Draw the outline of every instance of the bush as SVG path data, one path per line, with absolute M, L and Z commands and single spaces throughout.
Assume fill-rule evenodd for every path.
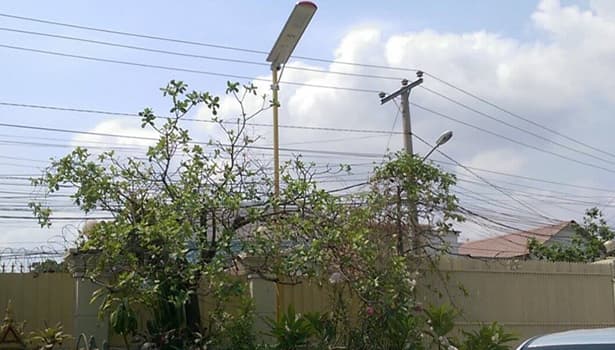
M 497 324 L 497 322 L 494 322 L 490 325 L 482 325 L 479 330 L 470 332 L 462 332 L 465 338 L 460 345 L 460 350 L 506 350 L 511 348 L 506 343 L 519 339 L 511 333 L 506 333 L 501 325 Z

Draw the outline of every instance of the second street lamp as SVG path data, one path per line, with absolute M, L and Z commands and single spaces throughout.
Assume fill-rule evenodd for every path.
M 449 130 L 442 133 L 436 141 L 436 143 L 431 149 L 422 159 L 424 161 L 438 148 L 446 143 L 452 138 L 453 134 L 453 132 Z
M 412 227 L 413 239 L 413 248 L 417 254 L 421 246 L 421 230 L 419 224 L 418 212 L 416 203 L 410 201 L 409 205 L 410 213 L 410 219 Z M 423 162 L 437 149 L 441 146 L 450 141 L 453 136 L 453 132 L 449 130 L 442 133 L 437 139 L 435 144 L 429 151 L 422 159 Z
M 317 9 L 317 5 L 309 1 L 300 1 L 295 6 L 276 41 L 266 60 L 271 63 L 272 78 L 273 128 L 274 169 L 274 194 L 276 198 L 279 196 L 280 185 L 279 176 L 279 145 L 278 122 L 278 116 L 279 102 L 278 98 L 279 82 L 278 72 L 287 62 Z

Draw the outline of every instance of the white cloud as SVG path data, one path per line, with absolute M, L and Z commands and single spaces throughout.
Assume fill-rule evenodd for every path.
M 81 134 L 75 137 L 71 142 L 73 146 L 84 145 L 90 145 L 102 147 L 106 146 L 110 149 L 117 147 L 145 147 L 153 144 L 157 138 L 157 133 L 153 130 L 149 128 L 141 128 L 136 122 L 123 119 L 108 119 L 96 125 L 93 129 L 88 131 L 94 134 Z M 110 135 L 119 135 L 117 136 L 108 136 Z
M 598 16 L 605 18 L 609 20 L 615 20 L 615 3 L 611 0 L 590 0 L 590 7 L 596 12 Z
M 469 160 L 464 165 L 475 168 L 488 169 L 495 171 L 514 174 L 522 174 L 523 167 L 526 163 L 526 160 L 516 152 L 508 149 L 495 149 L 482 152 L 476 155 Z M 460 168 L 457 172 L 461 173 L 466 172 Z
M 615 72 L 612 68 L 615 57 L 615 5 L 609 0 L 592 0 L 590 8 L 585 9 L 575 6 L 563 6 L 558 0 L 544 0 L 539 3 L 531 18 L 536 39 L 528 40 L 515 39 L 486 31 L 462 33 L 443 33 L 426 28 L 421 31 L 386 35 L 377 27 L 364 26 L 350 30 L 333 53 L 336 60 L 399 67 L 419 68 L 509 109 L 530 120 L 614 153 L 611 132 L 615 127 L 611 112 L 615 107 Z M 434 141 L 443 130 L 452 129 L 456 136 L 441 149 L 465 164 L 482 168 L 574 183 L 592 183 L 615 189 L 611 174 L 570 162 L 448 120 L 412 107 L 412 127 L 416 134 L 430 141 Z M 282 84 L 280 91 L 280 124 L 287 124 L 344 128 L 389 130 L 397 113 L 394 104 L 380 105 L 377 94 Z M 414 79 L 414 72 L 345 65 L 337 63 L 325 65 L 308 62 L 294 61 L 288 67 L 301 67 L 331 72 L 388 76 L 397 79 L 387 80 L 286 69 L 282 77 L 282 82 L 299 82 L 307 84 L 392 92 L 397 89 L 402 78 Z M 387 146 L 397 150 L 401 145 L 401 135 L 361 138 L 356 134 L 298 129 L 280 129 L 281 147 L 302 143 L 298 148 L 382 154 Z M 463 122 L 495 132 L 509 139 L 571 158 L 615 169 L 615 164 L 609 164 L 574 153 L 471 112 L 418 88 L 412 92 L 412 101 L 449 115 Z M 472 107 L 532 132 L 593 154 L 599 154 L 479 102 L 426 75 L 424 86 L 437 90 Z M 230 97 L 224 97 L 220 114 L 224 119 L 235 118 L 240 111 Z M 271 144 L 271 127 L 250 130 L 264 136 L 261 145 Z M 373 160 L 341 156 L 320 161 L 368 162 Z M 271 111 L 266 111 L 253 120 L 259 123 L 271 123 Z M 260 107 L 260 99 L 251 99 L 246 104 L 246 110 L 252 111 Z M 270 94 L 270 85 L 265 82 L 258 82 L 259 92 Z M 429 149 L 415 140 L 415 151 L 423 154 Z M 121 128 L 119 124 L 101 125 L 96 129 L 105 130 Z M 221 135 L 209 127 L 205 131 L 210 135 Z M 395 130 L 401 130 L 401 122 L 398 117 Z M 204 119 L 208 114 L 204 109 L 198 114 Z M 558 214 L 569 219 L 570 212 Z M 432 160 L 443 159 L 434 153 Z M 343 139 L 337 142 L 322 141 Z

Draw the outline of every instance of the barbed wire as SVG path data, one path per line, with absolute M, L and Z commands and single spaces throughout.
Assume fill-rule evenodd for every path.
M 56 249 L 49 246 L 41 246 L 34 248 L 14 248 L 8 247 L 4 248 L 0 248 L 0 273 L 26 273 L 35 271 L 37 266 L 49 261 L 59 263 L 65 254 L 65 250 Z

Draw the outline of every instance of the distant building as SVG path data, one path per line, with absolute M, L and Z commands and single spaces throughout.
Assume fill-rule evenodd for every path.
M 574 221 L 564 221 L 555 224 L 516 232 L 480 240 L 461 243 L 458 250 L 458 254 L 472 257 L 485 258 L 521 258 L 525 259 L 529 257 L 528 241 L 532 238 L 536 239 L 540 243 L 549 244 L 557 242 L 565 244 L 571 242 L 572 238 L 575 233 L 573 225 Z

